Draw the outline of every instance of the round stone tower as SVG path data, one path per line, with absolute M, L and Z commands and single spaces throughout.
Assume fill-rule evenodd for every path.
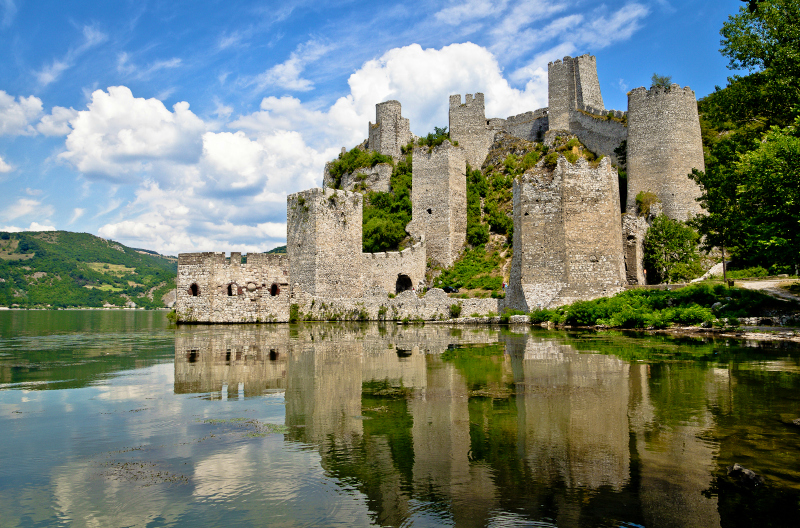
M 627 155 L 628 181 L 627 208 L 630 212 L 636 209 L 636 194 L 643 191 L 655 193 L 662 203 L 662 211 L 671 218 L 684 221 L 702 210 L 696 198 L 700 196 L 700 187 L 687 176 L 694 169 L 704 170 L 704 159 L 696 98 L 694 91 L 673 83 L 670 87 L 658 87 L 648 90 L 642 87 L 628 93 L 628 122 Z

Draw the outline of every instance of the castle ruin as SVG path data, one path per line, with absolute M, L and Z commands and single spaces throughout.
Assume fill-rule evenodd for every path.
M 323 189 L 312 189 L 290 195 L 287 200 L 287 255 L 250 254 L 244 263 L 240 253 L 192 253 L 179 255 L 177 314 L 180 322 L 248 322 L 289 320 L 292 307 L 311 318 L 397 319 L 402 318 L 447 319 L 454 300 L 435 287 L 421 297 L 411 290 L 423 285 L 428 261 L 447 267 L 457 261 L 466 240 L 466 167 L 481 168 L 498 132 L 531 141 L 551 142 L 559 135 L 574 135 L 602 160 L 591 164 L 580 158 L 574 165 L 561 156 L 554 170 L 544 170 L 541 162 L 513 182 L 513 253 L 506 299 L 458 299 L 464 314 L 500 313 L 505 308 L 529 310 L 611 295 L 631 284 L 643 284 L 642 243 L 647 226 L 635 213 L 636 194 L 649 191 L 658 197 L 664 214 L 681 221 L 699 212 L 699 186 L 686 176 L 694 169 L 705 169 L 695 93 L 689 87 L 638 88 L 628 93 L 628 111 L 605 110 L 593 55 L 553 61 L 548 66 L 548 107 L 504 118 L 486 118 L 483 93 L 449 96 L 450 139 L 434 149 L 416 146 L 413 151 L 412 219 L 406 229 L 414 240 L 411 247 L 398 252 L 366 253 L 362 252 L 362 195 L 352 189 L 390 190 L 391 165 L 361 169 L 343 177 L 337 190 L 326 166 Z M 376 123 L 369 123 L 367 139 L 359 146 L 400 160 L 403 151 L 415 138 L 397 100 L 376 104 Z M 623 215 L 616 164 L 628 170 L 627 212 Z

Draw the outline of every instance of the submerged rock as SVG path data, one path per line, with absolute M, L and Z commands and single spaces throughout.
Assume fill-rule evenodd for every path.
M 753 488 L 764 484 L 764 479 L 753 471 L 744 467 L 737 463 L 732 464 L 734 465 L 728 467 L 727 470 L 728 475 L 734 479 L 739 483 L 745 486 Z

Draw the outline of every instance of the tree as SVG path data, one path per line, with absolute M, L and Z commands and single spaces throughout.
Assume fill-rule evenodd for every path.
M 665 282 L 669 283 L 689 280 L 699 275 L 702 271 L 699 262 L 698 244 L 699 234 L 691 227 L 680 221 L 672 219 L 664 215 L 659 215 L 654 220 L 645 237 L 644 244 L 644 258 L 645 268 L 651 271 L 647 279 L 652 282 Z
M 668 87 L 671 85 L 672 77 L 670 76 L 664 76 L 654 73 L 651 78 L 651 88 L 660 87 Z

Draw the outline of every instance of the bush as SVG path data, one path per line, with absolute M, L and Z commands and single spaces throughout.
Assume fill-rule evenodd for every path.
M 551 152 L 544 157 L 544 166 L 551 170 L 556 168 L 559 154 L 556 152 Z
M 388 163 L 393 164 L 393 160 L 391 156 L 385 156 L 375 151 L 367 152 L 355 148 L 347 152 L 340 154 L 338 159 L 332 162 L 329 167 L 329 171 L 334 181 L 334 188 L 340 188 L 341 184 L 341 180 L 344 174 L 349 174 L 360 168 L 369 167 L 373 167 L 379 163 Z
M 680 221 L 674 220 L 664 215 L 659 215 L 648 230 L 644 242 L 644 256 L 645 268 L 650 271 L 648 279 L 651 283 L 685 281 L 698 276 L 702 273 L 698 249 L 699 235 L 693 228 Z
M 466 238 L 469 245 L 476 247 L 487 243 L 489 239 L 489 226 L 487 225 L 478 223 L 472 225 L 468 228 Z
M 290 309 L 289 322 L 292 323 L 297 323 L 300 319 L 300 308 L 298 304 L 291 304 Z
M 640 191 L 636 196 L 637 209 L 639 216 L 649 216 L 651 207 L 654 203 L 661 203 L 657 196 L 653 193 L 648 191 Z
M 460 315 L 462 310 L 462 306 L 460 302 L 456 304 L 451 304 L 449 308 L 449 313 L 451 318 L 458 318 Z

